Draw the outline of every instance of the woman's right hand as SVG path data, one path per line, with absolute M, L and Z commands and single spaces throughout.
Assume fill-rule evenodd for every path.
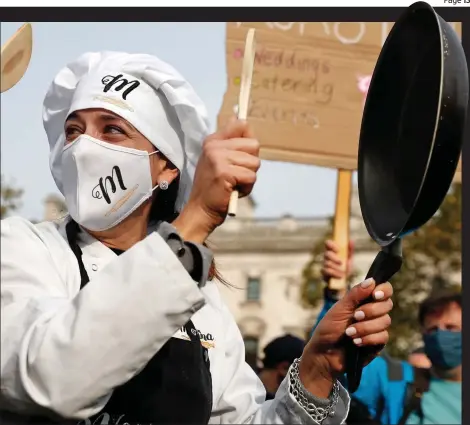
M 204 142 L 203 151 L 196 168 L 193 186 L 189 201 L 173 224 L 178 230 L 183 238 L 201 243 L 226 219 L 231 194 L 235 188 L 239 191 L 241 197 L 249 195 L 256 180 L 256 174 L 260 166 L 259 151 L 259 142 L 254 137 L 247 123 L 233 118 L 225 127 L 208 137 Z

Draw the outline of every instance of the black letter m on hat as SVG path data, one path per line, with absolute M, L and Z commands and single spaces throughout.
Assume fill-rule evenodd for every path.
M 108 92 L 112 87 L 117 93 L 126 87 L 128 87 L 122 93 L 122 97 L 125 101 L 129 93 L 136 89 L 140 84 L 140 82 L 136 80 L 132 81 L 128 81 L 127 79 L 123 78 L 123 74 L 120 74 L 116 76 L 109 75 L 105 76 L 102 80 L 102 82 L 105 86 L 103 90 L 104 93 Z

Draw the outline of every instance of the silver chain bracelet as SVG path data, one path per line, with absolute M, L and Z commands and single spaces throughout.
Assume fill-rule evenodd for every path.
M 317 407 L 313 402 L 310 395 L 301 382 L 299 375 L 299 369 L 300 359 L 296 359 L 291 367 L 289 375 L 290 386 L 289 390 L 299 404 L 305 409 L 315 422 L 320 424 L 329 416 L 334 416 L 334 410 L 339 398 L 339 385 L 338 381 L 334 382 L 332 393 L 329 398 L 330 402 L 327 407 Z

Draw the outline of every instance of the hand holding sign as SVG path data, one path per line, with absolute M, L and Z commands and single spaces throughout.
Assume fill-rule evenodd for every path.
M 254 138 L 247 122 L 232 118 L 227 125 L 208 137 L 204 140 L 203 150 L 197 166 L 190 198 L 178 217 L 173 223 L 185 240 L 201 243 L 226 219 L 230 199 L 235 187 L 239 188 L 241 195 L 246 196 L 250 194 L 256 179 L 256 174 L 260 166 L 259 151 L 259 142 Z
M 26 23 L 2 46 L 0 64 L 1 62 L 1 93 L 7 91 L 19 82 L 27 70 L 31 58 L 32 50 L 32 28 L 30 24 Z
M 234 120 L 214 134 L 208 137 L 204 143 L 204 149 L 196 170 L 193 187 L 189 201 L 174 224 L 185 239 L 200 243 L 205 241 L 209 234 L 225 220 L 227 214 L 231 216 L 236 215 L 239 192 L 244 196 L 250 195 L 256 179 L 256 173 L 260 167 L 259 152 L 259 142 L 255 139 L 246 122 L 248 112 L 255 55 L 254 38 L 254 29 L 250 29 L 247 35 L 244 56 L 238 107 L 238 121 Z M 207 187 L 212 188 L 208 192 Z

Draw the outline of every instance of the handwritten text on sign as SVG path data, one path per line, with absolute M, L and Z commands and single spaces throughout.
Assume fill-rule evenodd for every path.
M 269 159 L 307 163 L 338 168 L 356 169 L 358 141 L 363 105 L 369 82 L 381 48 L 393 24 L 385 22 L 374 23 L 364 22 L 269 22 L 247 23 L 227 23 L 226 53 L 227 73 L 227 90 L 219 116 L 219 126 L 236 112 L 240 85 L 240 78 L 246 33 L 249 28 L 256 28 L 256 51 L 249 119 L 262 146 L 263 157 Z M 460 37 L 462 24 L 458 23 L 452 25 Z

